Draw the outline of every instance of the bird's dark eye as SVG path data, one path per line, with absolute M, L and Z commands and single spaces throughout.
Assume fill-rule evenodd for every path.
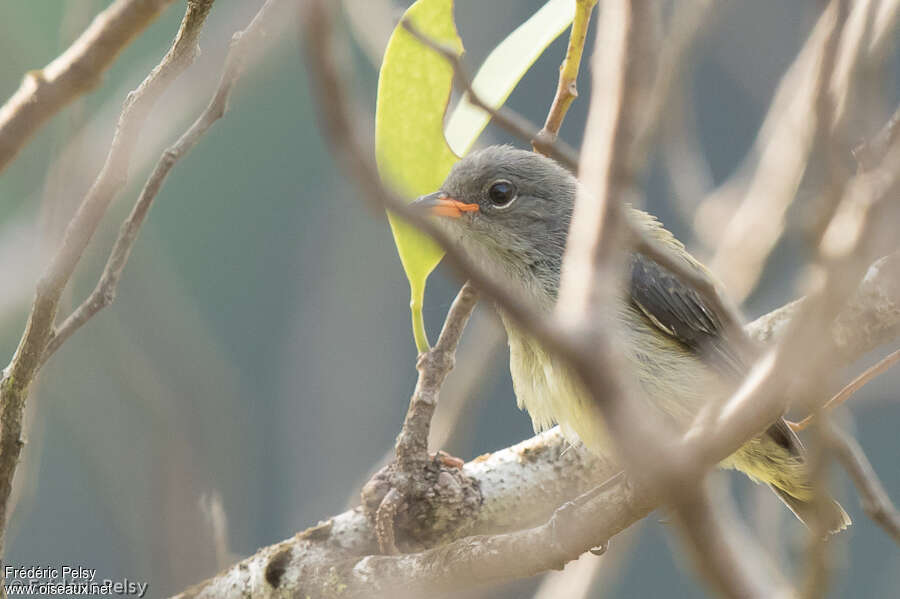
M 493 205 L 499 207 L 504 207 L 511 203 L 516 198 L 516 188 L 511 182 L 504 180 L 493 182 L 488 191 L 488 196 Z

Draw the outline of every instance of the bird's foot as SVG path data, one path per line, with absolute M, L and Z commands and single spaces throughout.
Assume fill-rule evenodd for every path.
M 364 486 L 361 494 L 363 509 L 374 530 L 380 551 L 388 555 L 421 550 L 434 545 L 451 535 L 456 526 L 466 521 L 481 505 L 480 486 L 463 471 L 463 460 L 440 451 L 433 454 L 423 454 L 421 460 L 402 462 L 396 460 L 379 471 Z
M 438 450 L 437 452 L 430 454 L 430 458 L 444 466 L 450 468 L 462 469 L 465 463 L 462 459 L 451 455 L 443 450 Z

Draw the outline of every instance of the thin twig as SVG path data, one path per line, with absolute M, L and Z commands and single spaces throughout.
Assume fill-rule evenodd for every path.
M 192 63 L 198 51 L 197 41 L 214 0 L 189 0 L 185 14 L 173 45 L 157 66 L 126 99 L 104 166 L 67 227 L 63 242 L 39 282 L 28 322 L 15 354 L 0 379 L 0 525 L 5 529 L 13 477 L 22 447 L 22 421 L 29 388 L 40 367 L 44 353 L 49 342 L 61 295 L 110 203 L 126 183 L 129 162 L 144 123 L 156 101 L 174 79 Z M 4 536 L 0 530 L 0 554 Z
M 543 128 L 532 138 L 532 146 L 535 152 L 545 153 L 546 146 L 555 142 L 569 107 L 578 96 L 577 85 L 577 79 L 591 15 L 598 0 L 575 0 L 576 7 L 565 58 L 560 67 L 560 71 L 556 93 Z
M 100 82 L 103 72 L 109 68 L 122 50 L 129 45 L 138 34 L 148 27 L 173 0 L 117 0 L 96 16 L 88 28 L 59 56 L 42 69 L 30 71 L 26 74 L 19 88 L 0 109 L 0 173 L 4 170 L 26 143 L 43 124 L 71 101 L 94 88 Z
M 435 498 L 440 495 L 440 490 L 431 493 L 434 484 L 441 484 L 440 477 L 431 483 L 426 468 L 431 459 L 427 449 L 432 417 L 437 406 L 439 393 L 446 377 L 454 366 L 456 351 L 463 331 L 477 302 L 478 294 L 471 283 L 466 282 L 451 305 L 438 340 L 434 347 L 419 356 L 417 367 L 419 374 L 415 389 L 411 397 L 407 413 L 395 446 L 395 460 L 376 474 L 364 485 L 362 494 L 364 505 L 377 505 L 372 517 L 381 553 L 393 555 L 398 553 L 396 534 L 394 529 L 395 518 L 402 503 L 411 504 L 424 492 Z M 439 454 L 434 458 L 444 467 L 446 475 L 457 479 L 461 487 L 467 484 L 459 470 L 462 464 Z
M 878 376 L 883 373 L 900 360 L 900 348 L 891 353 L 874 365 L 865 370 L 825 403 L 822 407 L 822 411 L 829 411 L 841 405 L 865 385 Z M 814 414 L 810 414 L 802 420 L 798 422 L 788 422 L 792 429 L 796 431 L 801 431 L 807 428 L 814 419 Z
M 847 28 L 847 15 L 849 8 L 847 0 L 833 0 L 825 10 L 833 9 L 835 22 L 825 41 L 813 92 L 815 114 L 814 136 L 822 147 L 827 176 L 817 216 L 818 226 L 811 227 L 810 246 L 814 253 L 820 245 L 822 235 L 834 216 L 835 211 L 843 199 L 850 173 L 842 164 L 841 129 L 832 126 L 835 121 L 836 106 L 830 85 L 835 78 L 839 44 Z M 814 517 L 808 524 L 804 580 L 800 590 L 804 599 L 817 599 L 826 595 L 830 581 L 832 555 L 826 540 L 830 532 L 824 516 L 829 510 L 831 502 L 827 476 L 830 454 L 824 440 L 830 421 L 815 402 L 814 414 L 819 415 L 811 440 L 811 448 L 807 456 L 808 472 L 813 498 Z M 816 402 L 822 395 L 823 385 L 812 384 L 803 389 L 808 398 L 793 398 L 800 404 L 802 400 Z
M 177 162 L 189 153 L 213 124 L 225 115 L 233 88 L 244 72 L 249 54 L 257 45 L 266 32 L 266 25 L 273 9 L 284 0 L 267 0 L 245 29 L 233 35 L 218 86 L 206 108 L 194 122 L 175 143 L 164 151 L 144 186 L 131 212 L 122 225 L 100 278 L 94 290 L 53 332 L 42 359 L 46 361 L 68 338 L 98 312 L 114 301 L 118 285 L 145 218 L 169 174 Z
M 428 441 L 431 419 L 437 404 L 438 394 L 445 378 L 454 365 L 456 349 L 466 324 L 477 302 L 478 294 L 473 285 L 467 281 L 458 293 L 449 310 L 438 340 L 434 347 L 420 357 L 417 364 L 419 376 L 401 431 L 397 439 L 395 450 L 397 460 L 404 466 L 419 465 L 428 460 Z
M 830 432 L 828 441 L 835 452 L 838 459 L 851 477 L 860 495 L 863 509 L 871 519 L 879 525 L 893 538 L 896 543 L 900 544 L 900 514 L 895 507 L 862 449 L 854 438 L 845 432 L 833 427 Z
M 538 134 L 537 128 L 520 114 L 505 106 L 494 108 L 482 100 L 473 87 L 472 82 L 454 49 L 432 39 L 421 31 L 410 20 L 404 20 L 401 24 L 407 31 L 422 43 L 444 57 L 452 66 L 457 84 L 463 89 L 472 105 L 476 106 L 491 115 L 492 120 L 518 138 L 525 140 L 536 138 Z M 561 140 L 557 139 L 542 146 L 542 153 L 556 160 L 572 171 L 576 170 L 578 163 L 577 152 Z

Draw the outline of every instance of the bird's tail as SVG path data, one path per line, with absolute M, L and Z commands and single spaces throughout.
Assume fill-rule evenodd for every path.
M 806 501 L 798 499 L 782 489 L 770 484 L 771 488 L 796 516 L 802 522 L 810 528 L 812 522 L 816 522 L 818 518 L 822 518 L 824 529 L 830 534 L 835 534 L 847 528 L 852 522 L 851 518 L 837 501 L 828 498 L 821 507 L 814 501 Z M 816 510 L 822 509 L 821 514 Z
M 781 418 L 761 435 L 749 441 L 724 462 L 723 466 L 737 468 L 755 480 L 767 483 L 800 520 L 808 526 L 821 520 L 823 527 L 831 534 L 841 531 L 851 524 L 851 520 L 843 508 L 830 497 L 821 502 L 821 508 L 813 494 L 805 451 L 799 439 Z

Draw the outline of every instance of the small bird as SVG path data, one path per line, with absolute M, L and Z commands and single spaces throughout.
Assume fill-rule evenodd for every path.
M 576 195 L 580 193 L 578 180 L 562 166 L 539 154 L 507 146 L 492 146 L 472 153 L 455 164 L 439 191 L 417 199 L 412 205 L 440 217 L 439 222 L 473 261 L 546 314 L 552 310 L 557 299 L 563 256 Z M 721 318 L 695 290 L 648 256 L 634 251 L 630 256 L 624 285 L 612 310 L 621 328 L 617 341 L 648 406 L 682 431 L 705 404 L 728 393 L 748 370 L 753 358 L 727 335 Z M 519 407 L 527 409 L 537 432 L 558 424 L 568 439 L 581 442 L 592 452 L 608 451 L 610 447 L 600 411 L 574 374 L 499 309 L 510 347 L 510 369 Z M 767 483 L 802 522 L 809 523 L 815 506 L 803 445 L 781 417 L 767 429 L 722 462 L 721 467 L 738 469 L 755 481 Z M 633 226 L 707 278 L 712 276 L 651 214 L 629 207 L 626 215 Z M 829 498 L 824 515 L 826 529 L 835 533 L 849 526 L 851 520 L 839 504 Z

